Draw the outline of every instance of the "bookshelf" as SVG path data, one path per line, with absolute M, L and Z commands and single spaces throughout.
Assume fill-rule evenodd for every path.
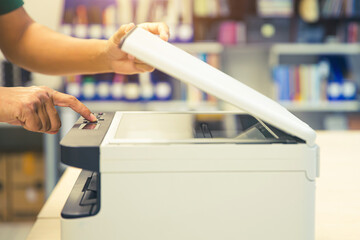
M 160 0 L 148 1 L 137 1 L 123 0 L 102 2 L 91 0 L 79 2 L 68 0 L 64 0 L 64 6 L 58 29 L 62 33 L 76 37 L 85 38 L 95 38 L 106 39 L 110 37 L 121 24 L 132 22 L 136 23 L 166 21 L 171 28 L 169 42 L 209 63 L 215 67 L 220 67 L 219 56 L 223 51 L 223 46 L 217 42 L 207 41 L 193 42 L 194 33 L 192 9 L 193 0 L 175 1 Z M 74 95 L 82 101 L 105 101 L 107 106 L 114 106 L 109 100 L 118 103 L 127 109 L 146 109 L 149 104 L 144 104 L 143 101 L 151 101 L 167 106 L 176 106 L 172 104 L 162 104 L 161 101 L 170 102 L 181 100 L 186 101 L 197 98 L 197 103 L 207 99 L 215 101 L 215 99 L 176 81 L 169 76 L 156 71 L 152 74 L 127 75 L 103 76 L 99 75 L 87 76 L 82 75 L 65 77 L 65 92 Z M 160 93 L 160 86 L 162 86 L 162 93 Z
M 210 5 L 205 7 L 201 4 L 212 2 L 200 0 L 202 3 L 193 9 L 191 21 L 194 29 L 194 42 L 173 43 L 177 46 L 193 54 L 206 53 L 219 55 L 221 59 L 221 66 L 222 70 L 252 87 L 270 97 L 274 97 L 272 91 L 271 67 L 278 65 L 280 56 L 287 56 L 291 55 L 300 58 L 306 55 L 348 55 L 355 56 L 360 54 L 360 44 L 356 43 L 349 44 L 343 43 L 295 43 L 297 37 L 289 36 L 289 43 L 278 43 L 275 38 L 268 41 L 260 42 L 252 42 L 248 39 L 242 39 L 246 41 L 235 44 L 227 44 L 217 42 L 217 32 L 222 22 L 231 21 L 240 22 L 246 25 L 251 24 L 252 17 L 256 17 L 263 21 L 262 24 L 266 24 L 270 20 L 280 18 L 276 16 L 263 16 L 269 13 L 259 11 L 257 5 L 257 1 L 249 0 L 240 0 L 219 1 L 228 3 L 228 7 L 217 9 Z M 123 109 L 132 109 L 136 110 L 149 108 L 153 105 L 164 106 L 161 108 L 186 108 L 189 103 L 180 104 L 176 103 L 179 100 L 174 98 L 173 103 L 158 101 L 154 101 L 154 104 L 139 102 L 131 102 L 117 101 L 111 102 L 105 101 L 101 101 L 107 109 L 112 110 L 119 109 L 118 105 Z M 315 25 L 319 24 L 327 27 L 332 25 L 336 26 L 353 21 L 360 21 L 360 16 L 335 16 L 325 17 L 320 14 L 319 21 L 309 25 Z M 317 108 L 312 108 L 313 104 L 306 102 L 299 107 L 298 104 L 284 104 L 290 111 L 316 111 L 312 109 L 317 109 L 323 111 L 321 107 Z M 292 6 L 292 10 L 282 19 L 293 22 L 298 20 L 299 16 L 299 0 L 294 0 Z M 114 8 L 109 8 L 106 14 L 108 15 L 106 23 L 97 22 L 97 24 L 104 24 L 103 33 L 107 29 L 114 29 L 119 23 L 113 20 L 108 21 L 109 19 L 118 17 L 112 15 Z M 58 8 L 56 16 L 58 23 L 72 24 L 74 29 L 78 28 L 76 25 L 79 18 L 75 22 L 64 21 L 62 14 L 63 8 Z M 334 111 L 341 110 L 349 111 L 347 103 L 334 107 Z M 90 101 L 85 102 L 96 108 L 97 104 Z M 204 31 L 213 33 L 207 36 L 203 35 Z M 203 106 L 212 105 L 212 103 L 204 104 L 196 103 Z M 246 34 L 250 34 L 252 29 L 247 29 Z M 293 30 L 288 32 L 291 35 L 295 32 Z M 330 101 L 327 105 L 336 104 Z M 264 63 L 266 58 L 269 63 Z M 356 108 L 349 108 L 356 111 Z M 250 63 L 254 66 L 249 67 Z M 90 17 L 86 20 L 90 21 Z

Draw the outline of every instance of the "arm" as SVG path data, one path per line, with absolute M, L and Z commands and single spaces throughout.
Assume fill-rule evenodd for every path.
M 53 31 L 33 21 L 27 14 L 23 7 L 4 15 L 0 16 L 0 47 L 4 54 L 9 60 L 18 65 L 29 70 L 49 74 L 85 74 L 109 72 L 114 72 L 128 74 L 133 74 L 146 71 L 152 71 L 153 68 L 137 60 L 123 52 L 118 47 L 121 38 L 135 25 L 131 24 L 123 25 L 119 29 L 109 40 L 79 39 L 63 35 Z M 168 27 L 162 23 L 147 23 L 140 26 L 155 34 L 159 34 L 164 40 L 168 40 Z

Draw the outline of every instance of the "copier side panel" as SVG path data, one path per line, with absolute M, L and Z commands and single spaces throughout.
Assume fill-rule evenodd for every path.
M 178 239 L 205 239 L 209 240 L 228 239 L 242 239 L 261 240 L 266 239 L 289 240 L 309 240 L 314 239 L 314 203 L 315 181 L 309 181 L 303 172 L 279 171 L 244 171 L 220 172 L 150 172 L 106 173 L 102 174 L 102 184 L 101 191 L 102 199 L 100 212 L 96 216 L 80 219 L 62 219 L 62 239 L 125 239 L 129 240 L 142 239 L 155 239 L 159 240 Z
M 281 144 L 255 146 L 234 144 L 221 147 L 227 154 L 222 154 L 215 146 L 196 146 L 185 151 L 183 146 L 164 146 L 163 156 L 157 155 L 149 149 L 136 148 L 137 156 L 143 156 L 142 160 L 134 156 L 134 148 L 126 147 L 110 149 L 105 147 L 101 148 L 101 210 L 96 216 L 76 219 L 62 219 L 62 239 L 159 239 L 250 239 L 254 240 L 267 239 L 287 240 L 314 239 L 314 219 L 315 181 L 310 178 L 311 172 L 316 173 L 317 148 L 310 148 L 304 144 L 287 145 Z M 183 152 L 193 152 L 193 158 L 188 157 Z M 166 156 L 166 148 L 171 154 Z M 207 149 L 206 154 L 201 154 Z
M 105 173 L 134 172 L 161 172 L 166 171 L 170 172 L 183 171 L 303 171 L 309 180 L 314 181 L 318 174 L 318 146 L 310 147 L 305 144 L 146 144 L 142 145 L 136 144 L 131 144 L 113 145 L 109 144 L 101 147 L 100 154 L 100 172 Z

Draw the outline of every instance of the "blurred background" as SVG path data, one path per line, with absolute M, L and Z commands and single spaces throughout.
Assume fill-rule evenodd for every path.
M 271 98 L 277 101 L 316 130 L 351 130 L 360 129 L 360 104 L 358 100 L 360 77 L 360 1 L 354 0 L 51 0 L 24 0 L 24 7 L 36 21 L 64 34 L 80 38 L 108 39 L 121 24 L 132 22 L 164 21 L 172 28 L 170 42 Z M 0 86 L 12 87 L 17 86 L 45 85 L 75 96 L 85 103 L 93 112 L 145 110 L 235 110 L 235 107 L 199 90 L 193 86 L 184 84 L 157 70 L 152 73 L 126 76 L 118 74 L 108 74 L 65 76 L 49 76 L 29 72 L 7 61 L 0 52 Z M 63 123 L 62 132 L 54 136 L 28 132 L 19 127 L 0 124 L 0 239 L 24 239 L 44 202 L 64 170 L 64 166 L 59 163 L 59 140 L 72 126 L 78 116 L 68 109 L 59 109 Z

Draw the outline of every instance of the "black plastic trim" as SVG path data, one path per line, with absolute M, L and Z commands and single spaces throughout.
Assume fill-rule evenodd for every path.
M 61 146 L 61 162 L 67 165 L 92 171 L 96 171 L 98 172 L 100 167 L 99 164 L 99 158 L 100 154 L 99 147 L 77 147 L 77 148 L 65 146 Z
M 60 141 L 61 149 L 61 162 L 70 166 L 81 168 L 87 170 L 99 172 L 100 164 L 100 146 L 111 124 L 112 120 L 114 116 L 114 113 L 105 113 L 101 115 L 95 113 L 98 118 L 105 119 L 102 121 L 100 121 L 96 124 L 99 124 L 99 128 L 95 129 L 81 129 L 80 127 L 86 120 L 82 117 L 75 123 L 73 127 L 64 138 Z
M 101 178 L 100 173 L 96 172 L 86 171 L 88 170 L 82 170 L 72 189 L 64 206 L 61 213 L 62 218 L 71 219 L 87 217 L 96 215 L 100 210 L 100 204 L 101 200 L 100 193 L 100 182 Z M 94 176 L 96 178 L 95 189 L 89 189 L 89 183 Z M 96 193 L 96 198 L 89 200 L 84 200 L 88 194 L 92 191 L 92 193 Z

